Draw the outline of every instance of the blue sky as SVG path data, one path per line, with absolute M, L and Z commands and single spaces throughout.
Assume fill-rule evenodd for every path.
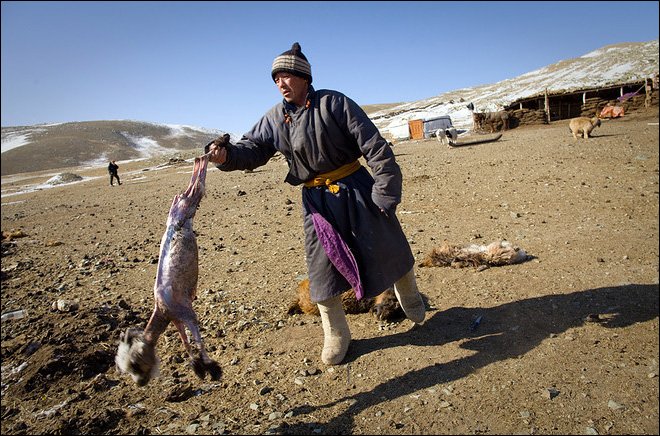
M 314 87 L 340 90 L 360 104 L 407 102 L 428 98 L 453 90 L 498 82 L 614 43 L 658 40 L 658 2 L 157 2 L 2 2 L 1 101 L 2 127 L 58 122 L 125 119 L 211 128 L 242 134 L 281 98 L 269 75 L 273 59 L 298 41 L 311 64 Z

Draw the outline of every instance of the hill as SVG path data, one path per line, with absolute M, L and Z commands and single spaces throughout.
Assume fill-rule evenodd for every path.
M 362 105 L 361 107 L 365 112 L 368 115 L 378 112 L 390 110 L 392 108 L 399 106 L 404 103 L 398 102 L 400 103 L 393 103 Z
M 141 159 L 168 154 L 183 150 L 198 149 L 211 140 L 225 133 L 220 130 L 181 125 L 159 124 L 126 120 L 92 121 L 2 128 L 2 176 L 35 171 L 106 165 L 111 160 L 123 161 Z

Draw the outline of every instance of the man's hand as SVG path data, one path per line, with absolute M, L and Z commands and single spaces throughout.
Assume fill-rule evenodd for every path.
M 211 144 L 209 151 L 210 151 L 209 160 L 211 162 L 219 164 L 225 164 L 227 157 L 227 151 L 226 147 L 213 144 Z
M 209 161 L 214 163 L 221 164 L 225 164 L 227 157 L 227 151 L 226 146 L 231 145 L 230 140 L 230 134 L 224 134 L 224 135 L 212 141 L 206 145 L 205 149 L 205 153 L 210 153 L 209 157 Z

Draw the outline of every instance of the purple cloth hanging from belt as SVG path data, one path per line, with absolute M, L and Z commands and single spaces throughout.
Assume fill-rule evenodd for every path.
M 348 282 L 354 290 L 357 300 L 363 299 L 364 293 L 359 274 L 359 270 L 355 259 L 348 246 L 343 240 L 340 235 L 334 228 L 321 214 L 316 211 L 312 205 L 308 203 L 317 236 L 323 247 L 326 254 L 332 263 Z

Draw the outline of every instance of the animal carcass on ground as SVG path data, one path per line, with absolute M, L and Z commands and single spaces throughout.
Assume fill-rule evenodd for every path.
M 439 247 L 435 248 L 420 262 L 419 266 L 423 267 L 440 266 L 449 266 L 455 268 L 461 268 L 471 266 L 483 269 L 493 266 L 509 265 L 524 262 L 532 258 L 522 249 L 505 240 L 499 240 L 486 245 L 473 244 L 465 245 L 459 245 L 451 244 L 446 241 Z
M 405 314 L 398 301 L 393 289 L 389 288 L 374 298 L 364 298 L 358 301 L 352 288 L 341 295 L 342 305 L 346 313 L 350 314 L 367 313 L 371 312 L 379 321 L 393 322 L 401 320 L 405 318 Z M 291 302 L 287 313 L 290 315 L 306 313 L 311 315 L 320 316 L 317 304 L 313 303 L 310 298 L 309 281 L 307 278 L 298 283 L 296 298 Z M 427 297 L 422 295 L 423 301 L 427 302 Z

